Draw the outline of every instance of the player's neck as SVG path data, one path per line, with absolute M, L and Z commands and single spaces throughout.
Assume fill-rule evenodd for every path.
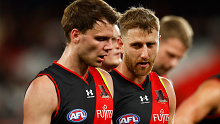
M 88 68 L 89 66 L 82 62 L 80 62 L 74 52 L 73 51 L 72 52 L 70 48 L 66 47 L 61 57 L 57 62 L 58 63 L 69 69 L 74 72 L 78 74 L 83 78 L 85 78 L 88 71 Z
M 116 65 L 107 65 L 103 64 L 99 67 L 102 69 L 108 72 L 110 72 L 116 67 L 118 66 Z
M 133 72 L 129 70 L 125 64 L 121 63 L 116 69 L 124 76 L 130 80 L 140 85 L 146 78 L 147 75 L 142 76 L 134 74 Z

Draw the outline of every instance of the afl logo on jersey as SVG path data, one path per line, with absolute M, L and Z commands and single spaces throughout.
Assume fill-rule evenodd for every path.
M 138 115 L 134 114 L 126 114 L 124 115 L 123 115 L 116 120 L 117 124 L 138 124 L 140 120 L 140 117 Z
M 67 120 L 71 122 L 80 122 L 84 121 L 87 117 L 87 112 L 85 110 L 81 109 L 75 109 L 71 111 L 67 114 Z

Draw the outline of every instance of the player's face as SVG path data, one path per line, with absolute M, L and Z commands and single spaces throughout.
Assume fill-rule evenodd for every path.
M 132 28 L 134 29 L 129 29 L 126 35 L 122 37 L 123 43 L 122 49 L 123 53 L 123 61 L 126 65 L 129 71 L 130 71 L 136 75 L 143 76 L 148 74 L 151 70 L 154 64 L 154 62 L 158 52 L 160 36 L 159 37 L 159 32 L 154 29 L 151 31 L 153 32 L 148 34 L 148 32 L 138 28 Z
M 112 49 L 112 43 L 111 39 L 113 35 L 113 25 L 104 20 L 106 22 L 104 23 L 99 21 L 98 20 L 96 24 L 94 24 L 94 28 L 92 29 L 87 30 L 85 34 L 83 34 L 80 36 L 80 40 L 78 48 L 78 54 L 81 60 L 87 64 L 87 65 L 96 67 L 100 67 L 105 58 L 103 57 L 108 55 L 108 51 Z
M 170 70 L 178 65 L 180 59 L 183 58 L 187 49 L 185 48 L 183 44 L 180 40 L 181 39 L 175 38 L 171 38 L 167 39 L 165 40 L 167 41 L 161 41 L 159 48 L 159 50 L 157 58 L 155 62 L 155 64 L 153 68 L 153 71 L 157 72 L 160 75 L 166 75 Z M 163 38 L 161 39 L 163 40 Z
M 105 70 L 105 68 L 108 69 L 112 69 L 116 67 L 120 64 L 121 60 L 121 54 L 118 43 L 116 42 L 119 40 L 121 40 L 120 36 L 120 32 L 118 26 L 116 25 L 114 25 L 113 30 L 113 38 L 110 40 L 112 40 L 112 44 L 113 48 L 111 51 L 110 49 L 107 56 L 105 56 L 105 60 L 102 64 L 102 66 Z

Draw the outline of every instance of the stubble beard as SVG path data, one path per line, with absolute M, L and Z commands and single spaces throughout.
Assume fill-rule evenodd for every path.
M 151 71 L 153 67 L 154 62 L 156 57 L 154 59 L 150 59 L 146 60 L 149 61 L 149 65 L 148 66 L 144 68 L 140 67 L 137 63 L 138 61 L 133 62 L 131 58 L 130 57 L 125 55 L 124 60 L 125 63 L 127 67 L 130 71 L 131 72 L 136 75 L 139 76 L 144 76 L 148 75 Z

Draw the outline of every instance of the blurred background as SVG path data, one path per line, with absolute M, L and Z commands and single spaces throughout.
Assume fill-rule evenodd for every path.
M 23 115 L 23 100 L 26 89 L 33 78 L 37 75 L 39 71 L 50 65 L 53 61 L 59 59 L 63 51 L 65 44 L 65 40 L 62 28 L 60 23 L 64 9 L 73 0 L 18 0 L 1 0 L 0 3 L 0 124 L 18 124 L 22 123 Z M 156 14 L 160 19 L 166 15 L 174 15 L 181 16 L 188 20 L 194 30 L 193 47 L 187 52 L 187 57 L 182 60 L 178 67 L 171 71 L 168 76 L 173 82 L 177 98 L 177 107 L 186 98 L 194 92 L 201 82 L 215 74 L 220 73 L 220 9 L 217 1 L 215 2 L 210 0 L 208 1 L 180 0 L 107 0 L 105 1 L 122 13 L 131 6 L 141 6 L 146 7 L 156 12 Z

